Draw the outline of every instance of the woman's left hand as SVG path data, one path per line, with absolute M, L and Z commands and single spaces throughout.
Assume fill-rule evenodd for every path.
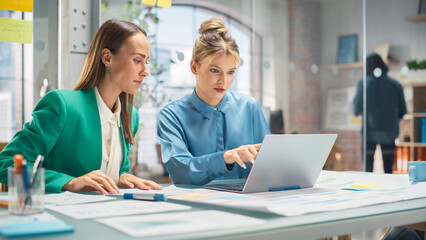
M 119 186 L 125 188 L 134 188 L 135 186 L 143 190 L 147 190 L 151 189 L 158 190 L 162 189 L 163 187 L 154 182 L 154 181 L 142 179 L 135 176 L 127 173 L 124 173 L 120 175 L 119 182 Z

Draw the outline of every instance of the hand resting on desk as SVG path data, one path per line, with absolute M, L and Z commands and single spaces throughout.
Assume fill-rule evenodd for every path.
M 132 188 L 137 187 L 143 190 L 148 190 L 152 189 L 159 190 L 163 188 L 163 187 L 154 182 L 154 181 L 142 179 L 135 176 L 127 173 L 124 173 L 120 175 L 119 182 L 119 186 L 121 187 L 128 188 Z
M 75 178 L 71 180 L 62 187 L 62 190 L 74 192 L 97 191 L 102 194 L 109 194 L 107 193 L 115 194 L 120 192 L 117 186 L 110 177 L 104 174 L 101 170 L 96 170 L 79 177 Z M 152 181 L 141 179 L 137 177 L 127 173 L 120 174 L 119 184 L 121 187 L 132 188 L 135 186 L 140 188 L 144 190 L 155 189 L 162 189 L 162 187 L 156 183 Z

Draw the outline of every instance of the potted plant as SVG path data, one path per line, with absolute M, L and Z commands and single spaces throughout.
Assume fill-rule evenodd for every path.
M 426 82 L 426 59 L 420 60 L 415 59 L 411 60 L 406 62 L 406 63 L 409 70 L 407 76 L 407 80 L 410 82 Z

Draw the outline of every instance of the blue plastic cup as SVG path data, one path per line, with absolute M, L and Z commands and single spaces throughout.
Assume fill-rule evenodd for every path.
M 408 163 L 408 169 L 409 177 L 410 181 L 417 182 L 422 181 L 426 181 L 426 161 L 411 161 L 409 162 Z

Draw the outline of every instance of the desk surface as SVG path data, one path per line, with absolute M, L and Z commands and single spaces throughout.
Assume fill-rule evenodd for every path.
M 169 199 L 169 202 L 171 202 L 192 206 L 192 209 L 188 211 L 207 210 L 219 210 L 258 218 L 266 220 L 266 224 L 253 227 L 199 232 L 174 235 L 166 235 L 158 237 L 150 237 L 150 239 L 226 239 L 312 239 L 360 232 L 392 226 L 404 225 L 423 222 L 426 222 L 426 198 L 421 198 L 396 202 L 379 204 L 336 211 L 322 212 L 289 217 L 247 210 L 237 209 L 221 205 L 220 206 Z M 46 211 L 62 220 L 75 228 L 75 232 L 61 234 L 32 236 L 27 239 L 61 239 L 65 240 L 72 239 L 135 239 L 119 231 L 97 222 L 92 219 L 84 220 L 78 220 L 47 209 Z M 5 208 L 0 208 L 0 212 L 7 211 Z M 8 193 L 0 193 L 0 195 L 4 195 Z

